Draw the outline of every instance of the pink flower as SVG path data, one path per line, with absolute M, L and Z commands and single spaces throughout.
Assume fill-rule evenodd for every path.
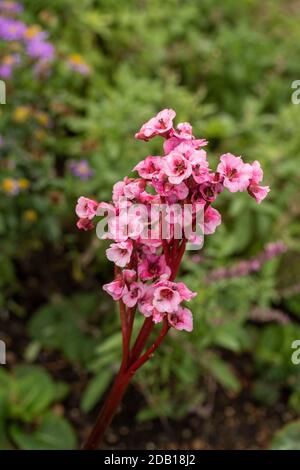
M 193 329 L 193 320 L 192 313 L 189 309 L 181 307 L 176 313 L 172 313 L 168 315 L 168 318 L 169 322 L 172 326 L 178 330 L 184 330 L 190 333 Z
M 81 230 L 85 230 L 86 231 L 91 230 L 95 227 L 94 226 L 93 222 L 87 218 L 80 218 L 77 223 L 77 228 Z
M 221 193 L 224 189 L 224 187 L 220 180 L 220 176 L 221 175 L 212 173 L 210 174 L 209 174 L 206 181 L 200 184 L 199 189 L 200 196 L 204 201 L 208 202 L 212 202 L 215 200 L 219 193 Z M 194 199 L 195 201 L 199 199 L 195 193 Z
M 206 235 L 213 234 L 218 226 L 221 224 L 221 216 L 219 212 L 215 209 L 210 206 L 205 210 L 204 217 L 204 234 Z
M 116 205 L 124 196 L 124 191 L 125 183 L 124 181 L 120 181 L 116 183 L 115 183 L 113 187 L 112 198 L 113 201 Z
M 188 196 L 189 192 L 187 185 L 183 182 L 177 185 L 169 183 L 168 177 L 164 173 L 160 173 L 157 177 L 153 178 L 152 183 L 153 187 L 154 187 L 158 194 L 165 197 L 169 203 L 174 203 L 180 200 L 184 200 Z
M 165 109 L 160 111 L 157 115 L 144 124 L 143 125 L 138 133 L 135 134 L 135 138 L 138 139 L 147 141 L 151 138 L 157 135 L 160 135 L 164 137 L 167 136 L 173 125 L 173 120 L 176 116 L 176 112 L 171 109 Z
M 224 186 L 231 192 L 243 191 L 247 189 L 252 174 L 252 170 L 251 165 L 244 163 L 241 157 L 237 157 L 229 153 L 220 156 L 221 161 L 217 168 L 217 172 L 224 177 Z
M 269 186 L 261 186 L 258 184 L 262 181 L 263 177 L 263 172 L 261 168 L 260 164 L 258 161 L 254 161 L 251 166 L 252 168 L 252 175 L 249 183 L 248 190 L 249 194 L 256 199 L 256 202 L 259 203 L 265 198 L 270 190 Z
M 150 317 L 152 314 L 154 309 L 153 304 L 153 299 L 154 289 L 153 285 L 145 285 L 145 289 L 143 297 L 139 300 L 138 304 L 138 308 L 141 313 L 146 317 Z
M 204 139 L 193 139 L 191 140 L 187 139 L 179 138 L 174 135 L 173 136 L 166 140 L 165 141 L 163 147 L 165 155 L 169 154 L 169 153 L 182 143 L 187 142 L 196 150 L 200 149 L 202 147 L 207 145 L 208 141 Z
M 191 175 L 192 171 L 192 167 L 191 163 L 187 159 L 182 156 L 182 154 L 176 149 L 166 156 L 163 161 L 163 167 L 165 172 L 168 177 L 170 183 L 176 185 L 180 183 Z
M 143 283 L 139 282 L 135 282 L 131 283 L 128 291 L 123 295 L 122 299 L 125 305 L 130 308 L 136 305 L 139 300 L 143 297 L 145 291 L 145 287 Z
M 173 135 L 178 138 L 188 140 L 193 138 L 192 132 L 192 128 L 191 124 L 187 122 L 182 122 L 184 123 L 179 123 L 174 131 Z
M 98 206 L 98 203 L 95 201 L 84 197 L 80 197 L 78 200 L 76 208 L 76 213 L 78 217 L 91 220 L 96 214 Z
M 192 166 L 192 174 L 195 181 L 200 184 L 206 182 L 208 178 L 209 172 L 209 165 L 207 160 L 206 159 L 206 153 L 203 149 L 198 151 L 194 151 L 190 157 L 189 160 L 191 162 Z
M 172 313 L 177 311 L 181 301 L 181 297 L 178 291 L 176 283 L 168 281 L 161 281 L 155 285 L 156 287 L 154 291 L 153 302 L 153 306 L 160 312 L 165 313 Z
M 136 273 L 134 270 L 126 269 L 125 269 L 122 274 L 123 275 L 118 275 L 115 280 L 110 283 L 106 284 L 103 286 L 103 290 L 107 292 L 115 301 L 120 300 L 127 292 L 128 294 L 128 286 L 130 287 L 131 284 L 135 282 L 136 277 Z
M 158 311 L 154 308 L 153 307 L 152 316 L 152 321 L 156 324 L 161 322 L 165 316 L 165 313 L 162 313 Z
M 189 289 L 187 287 L 183 282 L 178 282 L 176 285 L 181 298 L 181 301 L 186 300 L 184 301 L 189 301 L 197 295 L 197 293 L 192 291 Z
M 253 197 L 254 197 L 257 203 L 260 204 L 262 200 L 264 200 L 270 190 L 269 186 L 249 185 L 248 190 L 249 194 Z
M 151 279 L 158 278 L 162 275 L 165 274 L 170 277 L 171 272 L 170 268 L 166 265 L 165 257 L 153 254 L 149 254 L 138 267 L 138 272 L 140 277 L 142 281 L 150 280 Z
M 128 291 L 127 287 L 124 284 L 124 282 L 121 276 L 119 277 L 113 281 L 107 284 L 103 285 L 103 290 L 112 296 L 113 300 L 117 301 L 121 299 L 124 294 Z
M 118 266 L 121 267 L 125 267 L 130 261 L 131 256 L 133 248 L 132 241 L 128 240 L 129 241 L 125 241 L 111 244 L 109 248 L 106 251 L 107 258 Z
M 123 278 L 125 283 L 128 285 L 135 281 L 137 276 L 137 274 L 135 270 L 129 269 L 124 269 L 122 275 L 123 273 Z
M 126 183 L 123 190 L 124 192 L 124 196 L 130 200 L 137 199 L 138 199 L 142 192 L 144 192 L 146 184 L 146 181 L 142 179 L 137 179 L 129 181 L 127 184 Z
M 158 174 L 162 167 L 162 157 L 158 156 L 148 156 L 148 157 L 137 164 L 134 168 L 134 170 L 138 172 L 141 177 L 147 180 L 151 180 L 154 175 Z

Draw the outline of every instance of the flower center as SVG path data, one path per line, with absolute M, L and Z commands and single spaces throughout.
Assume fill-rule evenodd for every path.
M 167 300 L 171 300 L 173 296 L 173 294 L 172 290 L 165 288 L 166 289 L 162 289 L 160 293 L 160 297 Z

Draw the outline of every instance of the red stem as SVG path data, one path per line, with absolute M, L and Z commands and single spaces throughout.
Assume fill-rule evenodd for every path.
M 156 340 L 137 361 L 133 363 L 129 370 L 132 374 L 136 372 L 141 366 L 151 358 L 154 352 L 158 347 L 161 343 L 168 332 L 170 328 L 170 326 L 167 319 L 165 319 L 164 322 L 163 327 L 157 339 Z
M 120 370 L 102 408 L 90 435 L 83 447 L 84 450 L 93 450 L 97 448 L 119 405 L 131 379 L 137 370 L 151 358 L 154 352 L 162 342 L 169 330 L 170 326 L 167 319 L 165 318 L 161 332 L 154 343 L 140 356 L 153 329 L 153 323 L 151 317 L 145 319 L 131 352 L 130 351 L 130 342 L 135 312 L 135 309 L 126 310 L 124 303 L 120 301 L 120 310 L 123 344 L 123 358 Z M 172 250 L 171 259 L 174 255 L 174 261 L 171 265 L 171 273 L 170 280 L 173 281 L 177 274 L 186 246 L 185 238 L 181 243 L 176 258 L 175 255 L 175 247 L 178 248 L 179 243 L 175 242 Z M 170 251 L 168 243 L 163 245 L 167 263 L 169 264 L 170 260 Z
M 144 347 L 146 342 L 150 335 L 153 329 L 153 322 L 151 317 L 149 317 L 145 319 L 140 331 L 137 337 L 134 345 L 131 352 L 130 359 L 130 364 L 132 364 L 140 355 Z
M 120 369 L 120 370 L 109 393 L 93 428 L 91 433 L 88 438 L 83 447 L 83 450 L 93 450 L 97 449 L 100 442 L 107 428 L 110 424 L 119 405 L 127 388 L 131 378 L 133 374 L 127 373 Z

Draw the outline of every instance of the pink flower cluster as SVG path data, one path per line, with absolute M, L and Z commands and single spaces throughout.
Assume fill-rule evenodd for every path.
M 88 230 L 93 229 L 93 220 L 100 208 L 109 214 L 118 215 L 124 206 L 129 207 L 142 203 L 147 213 L 156 204 L 178 205 L 182 207 L 187 204 L 192 207 L 191 219 L 196 220 L 196 214 L 200 207 L 204 211 L 203 233 L 207 235 L 214 233 L 221 220 L 221 215 L 211 205 L 225 188 L 231 192 L 246 191 L 260 203 L 267 195 L 269 187 L 260 185 L 263 175 L 259 162 L 245 163 L 241 158 L 228 153 L 221 156 L 216 171 L 210 169 L 206 151 L 202 148 L 208 143 L 205 139 L 196 139 L 193 135 L 190 123 L 181 123 L 174 128 L 173 123 L 176 113 L 171 109 L 165 109 L 143 125 L 134 137 L 147 141 L 156 136 L 164 137 L 163 156 L 148 156 L 134 167 L 139 176 L 135 178 L 126 178 L 114 185 L 111 204 L 99 203 L 84 197 L 79 198 L 76 209 L 79 220 L 77 224 L 79 229 Z M 192 292 L 181 282 L 174 282 L 185 247 L 186 239 L 176 240 L 173 231 L 168 239 L 164 239 L 162 235 L 156 238 L 142 236 L 140 231 L 121 239 L 117 235 L 113 227 L 109 227 L 109 232 L 106 237 L 114 241 L 107 250 L 107 258 L 115 264 L 116 270 L 115 280 L 104 286 L 104 290 L 116 301 L 120 301 L 129 309 L 137 308 L 146 317 L 151 317 L 154 323 L 160 322 L 167 319 L 169 325 L 179 330 L 191 331 L 193 322 L 191 312 L 182 304 L 192 299 L 196 294 Z M 142 221 L 137 213 L 128 223 L 136 226 Z M 147 231 L 147 226 L 142 228 Z

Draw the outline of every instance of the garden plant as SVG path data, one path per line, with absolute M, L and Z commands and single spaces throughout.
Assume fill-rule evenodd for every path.
M 267 195 L 270 187 L 261 185 L 263 173 L 258 160 L 251 164 L 229 153 L 223 154 L 215 172 L 210 169 L 206 151 L 202 149 L 207 143 L 205 139 L 198 139 L 193 136 L 191 123 L 180 123 L 174 130 L 173 123 L 176 113 L 171 109 L 164 109 L 143 125 L 135 137 L 147 141 L 156 136 L 164 137 L 163 156 L 148 156 L 133 168 L 139 175 L 138 179 L 127 177 L 113 186 L 112 203 L 100 203 L 81 196 L 75 209 L 79 219 L 77 225 L 79 229 L 90 230 L 94 227 L 93 218 L 103 210 L 108 214 L 108 231 L 101 236 L 114 241 L 106 251 L 107 258 L 115 264 L 115 278 L 111 283 L 105 284 L 103 288 L 119 305 L 122 335 L 122 361 L 119 372 L 90 436 L 85 445 L 85 449 L 96 448 L 110 422 L 131 379 L 138 369 L 149 360 L 160 345 L 171 327 L 189 332 L 193 329 L 192 312 L 181 304 L 189 301 L 196 295 L 182 282 L 175 281 L 188 241 L 195 248 L 204 236 L 213 234 L 221 221 L 221 214 L 211 205 L 225 188 L 233 193 L 247 191 L 259 204 Z M 136 310 L 146 317 L 132 347 L 131 340 Z M 161 330 L 152 344 L 144 351 L 155 324 L 162 324 Z M 196 216 L 202 214 L 201 220 Z

